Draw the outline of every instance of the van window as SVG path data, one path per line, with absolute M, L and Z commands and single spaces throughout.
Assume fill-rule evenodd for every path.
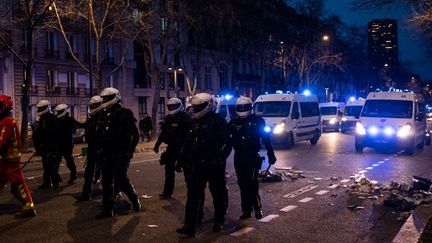
M 373 117 L 394 118 L 412 118 L 413 114 L 413 101 L 393 100 L 366 100 L 364 108 L 362 114 L 363 117 Z
M 267 117 L 286 117 L 289 115 L 290 111 L 291 102 L 289 101 L 270 101 L 266 102 L 259 102 L 255 103 L 254 109 L 254 113 L 258 116 Z
M 361 112 L 362 106 L 346 106 L 344 111 L 344 115 L 347 116 L 359 116 Z
M 228 105 L 228 107 L 230 115 L 230 119 L 232 120 L 236 118 L 236 113 L 235 106 L 234 104 L 232 105 Z
M 224 119 L 227 115 L 227 110 L 225 105 L 221 105 L 219 108 L 218 114 L 222 116 Z
M 320 110 L 321 115 L 336 115 L 337 113 L 337 107 L 321 107 Z
M 295 102 L 293 105 L 293 107 L 292 114 L 299 113 L 300 115 L 298 105 L 298 102 Z
M 316 102 L 300 102 L 301 113 L 302 117 L 307 117 L 320 116 L 320 112 L 318 103 Z

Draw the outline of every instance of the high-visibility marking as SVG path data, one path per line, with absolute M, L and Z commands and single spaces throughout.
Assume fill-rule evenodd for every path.
M 282 197 L 289 198 L 293 198 L 304 193 L 314 189 L 318 187 L 318 185 L 308 185 L 308 186 L 301 188 L 293 192 L 287 194 Z
M 308 197 L 304 198 L 298 201 L 298 202 L 305 203 L 306 203 L 311 201 L 315 198 Z
M 248 233 L 254 230 L 254 228 L 252 227 L 246 227 L 244 228 L 243 228 L 237 231 L 230 234 L 230 236 L 232 236 L 237 237 Z
M 328 188 L 333 189 L 337 188 L 339 185 L 338 184 L 334 184 L 330 186 L 328 186 Z
M 283 212 L 288 212 L 297 208 L 299 207 L 296 205 L 289 205 L 285 207 L 279 210 Z
M 266 223 L 272 221 L 274 219 L 279 217 L 279 215 L 274 214 L 270 214 L 272 215 L 269 215 L 257 221 Z
M 384 161 L 379 161 L 378 164 L 384 164 L 386 162 Z
M 381 164 L 376 163 L 376 164 L 371 165 L 374 167 L 380 166 L 379 165 Z
M 317 195 L 323 195 L 329 192 L 328 190 L 321 190 L 315 193 Z
M 387 158 L 385 159 L 383 160 L 385 161 L 389 161 L 391 159 Z
M 362 174 L 367 172 L 367 170 L 362 170 L 358 172 L 356 173 L 358 174 Z
M 368 167 L 364 169 L 368 170 L 372 170 L 374 168 L 372 167 Z
M 350 179 L 344 179 L 339 182 L 341 183 L 346 183 L 350 181 Z

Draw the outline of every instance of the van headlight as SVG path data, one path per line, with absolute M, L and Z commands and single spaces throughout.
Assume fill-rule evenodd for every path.
M 347 121 L 347 118 L 343 117 L 341 120 L 344 122 Z
M 355 132 L 359 135 L 366 135 L 366 131 L 363 125 L 359 122 L 357 122 L 356 125 Z
M 412 130 L 410 125 L 405 125 L 401 127 L 400 127 L 397 132 L 397 136 L 401 138 L 405 138 L 412 135 Z
M 335 118 L 333 118 L 329 120 L 329 124 L 333 125 L 337 123 L 337 119 Z
M 284 131 L 285 123 L 280 123 L 276 125 L 273 130 L 273 134 L 280 134 Z

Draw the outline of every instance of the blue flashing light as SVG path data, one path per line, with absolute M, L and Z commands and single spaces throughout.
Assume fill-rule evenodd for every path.
M 353 101 L 355 101 L 355 97 L 351 96 L 353 97 L 351 97 L 348 99 L 352 102 Z
M 303 95 L 308 96 L 312 95 L 311 94 L 310 90 L 307 89 L 303 91 Z
M 281 90 L 276 90 L 276 92 L 274 93 L 279 94 L 283 94 L 283 91 Z
M 225 94 L 227 95 L 224 95 L 224 99 L 229 100 L 233 97 L 233 96 L 229 94 Z
M 263 92 L 267 95 L 269 93 L 267 92 Z
M 266 133 L 270 133 L 271 131 L 271 127 L 270 126 L 266 126 L 265 125 L 264 130 Z

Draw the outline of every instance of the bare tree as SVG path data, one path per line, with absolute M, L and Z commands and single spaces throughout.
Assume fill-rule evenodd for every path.
M 2 16 L 0 16 L 0 25 L 2 29 L 0 33 L 0 45 L 8 50 L 18 62 L 22 64 L 24 71 L 22 83 L 21 110 L 22 115 L 21 122 L 21 140 L 24 150 L 28 149 L 27 128 L 28 124 L 29 104 L 30 100 L 29 95 L 29 91 L 31 88 L 32 75 L 34 66 L 35 56 L 34 52 L 38 31 L 46 27 L 46 22 L 49 17 L 48 11 L 54 0 L 11 0 L 8 2 L 3 0 L 0 4 L 2 11 Z M 13 37 L 15 33 L 15 29 L 20 29 L 22 27 L 24 39 L 23 43 L 13 41 Z
M 104 1 L 82 0 L 77 1 L 57 1 L 53 2 L 52 6 L 55 16 L 51 26 L 60 32 L 67 46 L 69 54 L 79 65 L 82 69 L 91 74 L 90 83 L 93 77 L 98 91 L 105 87 L 105 81 L 124 64 L 127 51 L 127 45 L 124 45 L 120 48 L 121 52 L 118 62 L 114 64 L 112 53 L 112 47 L 117 44 L 118 47 L 121 43 L 121 38 L 126 36 L 123 26 L 131 20 L 130 2 L 127 0 L 108 0 Z M 82 32 L 83 29 L 88 31 L 88 43 L 89 49 L 94 48 L 91 52 L 87 51 L 88 65 L 80 58 L 68 35 L 75 32 Z M 90 84 L 90 94 L 92 94 L 92 84 Z M 94 63 L 94 71 L 92 66 Z

